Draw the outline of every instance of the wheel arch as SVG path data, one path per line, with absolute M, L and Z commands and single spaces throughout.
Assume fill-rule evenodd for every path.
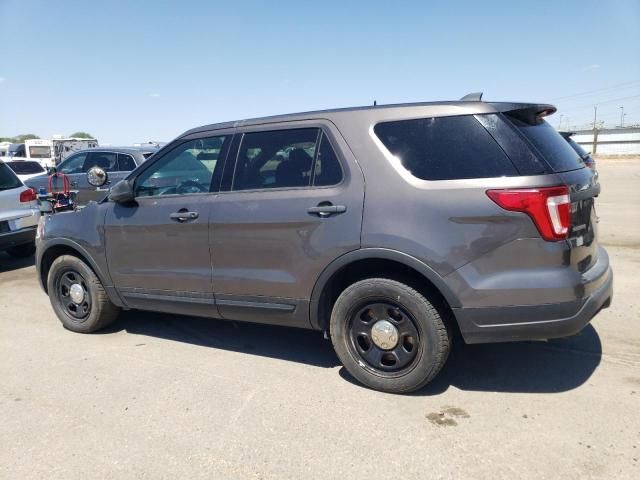
M 124 304 L 114 288 L 111 285 L 110 277 L 106 274 L 101 269 L 92 258 L 90 254 L 80 245 L 68 239 L 57 239 L 46 244 L 38 255 L 38 272 L 40 284 L 47 295 L 47 281 L 49 272 L 52 264 L 58 256 L 67 255 L 75 256 L 87 264 L 98 277 L 111 301 L 118 306 L 124 306 Z
M 458 298 L 437 272 L 420 260 L 401 252 L 389 249 L 377 248 L 365 248 L 350 252 L 333 261 L 320 275 L 313 289 L 310 301 L 310 322 L 313 329 L 328 330 L 331 308 L 337 297 L 348 285 L 356 281 L 375 276 L 400 280 L 405 282 L 422 293 L 434 296 L 436 301 L 440 301 L 441 306 L 457 328 L 457 324 L 452 308 L 459 307 L 460 303 Z

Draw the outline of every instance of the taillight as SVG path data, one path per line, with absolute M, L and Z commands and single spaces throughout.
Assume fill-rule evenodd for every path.
M 544 187 L 529 189 L 519 189 L 487 190 L 487 194 L 493 201 L 506 210 L 526 213 L 533 221 L 544 240 L 555 241 L 562 240 L 567 238 L 571 222 L 570 201 L 568 187 L 564 186 L 557 187 Z
M 20 202 L 28 202 L 37 200 L 37 194 L 35 190 L 30 188 L 21 192 L 19 198 Z

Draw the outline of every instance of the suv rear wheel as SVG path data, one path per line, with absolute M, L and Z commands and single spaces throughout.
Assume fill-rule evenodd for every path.
M 72 331 L 82 333 L 90 333 L 101 329 L 105 327 L 116 319 L 120 310 L 109 299 L 100 281 L 93 271 L 81 260 L 74 256 L 64 255 L 54 259 L 49 272 L 47 285 L 49 297 L 54 310 L 64 327 Z
M 431 302 L 420 293 L 405 284 L 389 279 L 373 278 L 357 282 L 345 289 L 334 304 L 330 325 L 331 339 L 338 356 L 349 373 L 363 384 L 374 389 L 396 393 L 405 393 L 419 389 L 433 379 L 445 363 L 450 348 L 450 338 L 440 315 Z

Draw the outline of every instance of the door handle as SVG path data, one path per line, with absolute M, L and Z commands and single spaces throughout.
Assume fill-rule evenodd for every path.
M 323 202 L 315 207 L 311 207 L 307 209 L 309 214 L 317 215 L 321 217 L 327 217 L 334 214 L 338 214 L 346 212 L 347 207 L 343 205 L 334 205 L 328 202 Z
M 173 213 L 170 214 L 170 219 L 179 221 L 180 222 L 184 222 L 188 220 L 193 220 L 198 218 L 199 214 L 196 212 L 195 212 L 183 210 Z

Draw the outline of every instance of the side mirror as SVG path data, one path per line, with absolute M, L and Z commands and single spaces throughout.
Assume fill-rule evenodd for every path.
M 87 180 L 90 185 L 97 187 L 101 187 L 107 183 L 108 178 L 108 174 L 100 167 L 95 166 L 88 170 L 87 174 Z
M 56 167 L 49 167 L 47 170 L 47 174 L 49 175 L 53 175 L 58 172 L 57 171 Z
M 125 179 L 120 181 L 113 186 L 110 191 L 108 196 L 109 200 L 119 203 L 124 204 L 129 203 L 134 201 L 135 197 L 135 193 L 133 188 L 133 184 L 129 181 Z

